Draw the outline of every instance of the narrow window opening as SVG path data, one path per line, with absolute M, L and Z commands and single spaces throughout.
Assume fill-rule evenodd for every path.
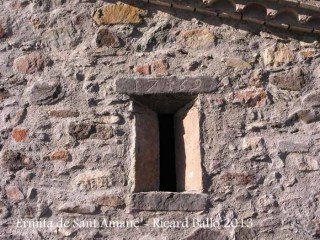
M 159 190 L 162 191 L 177 192 L 176 181 L 176 173 L 175 154 L 174 121 L 174 114 L 158 114 L 159 129 L 160 145 L 160 186 Z

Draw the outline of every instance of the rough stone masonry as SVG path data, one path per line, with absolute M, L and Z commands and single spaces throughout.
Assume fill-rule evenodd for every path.
M 320 239 L 320 84 L 319 1 L 252 1 L 266 6 L 273 15 L 264 16 L 265 11 L 258 4 L 245 7 L 238 14 L 239 20 L 228 18 L 235 11 L 234 6 L 246 1 L 173 1 L 178 4 L 220 13 L 215 16 L 137 1 L 49 0 L 0 0 L 0 235 L 0 239 L 137 239 L 141 240 L 164 239 L 252 239 L 303 240 Z M 195 94 L 199 110 L 200 145 L 203 190 L 199 192 L 134 192 L 131 187 L 137 183 L 132 173 L 135 160 L 132 154 L 136 143 L 134 125 L 138 113 L 134 110 L 132 95 L 156 94 L 176 94 L 180 93 Z M 309 32 L 294 31 L 301 28 L 297 25 L 297 11 L 300 21 L 310 28 Z M 139 142 L 142 149 L 151 149 L 150 141 Z M 273 27 L 273 20 L 284 28 Z M 153 172 L 150 166 L 145 172 Z M 245 15 L 249 8 L 251 16 Z M 247 18 L 259 20 L 242 21 Z

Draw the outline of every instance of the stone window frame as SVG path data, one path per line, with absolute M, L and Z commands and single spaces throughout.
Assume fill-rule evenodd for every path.
M 136 191 L 135 186 L 135 176 L 134 165 L 136 161 L 134 152 L 135 146 L 136 133 L 134 129 L 136 125 L 133 123 L 131 162 L 130 176 L 131 182 L 131 190 L 129 196 L 129 201 L 128 210 L 133 212 L 136 211 L 188 211 L 192 212 L 199 211 L 205 211 L 208 206 L 208 196 L 206 192 L 204 178 L 205 174 L 204 157 L 204 151 L 203 124 L 204 112 L 200 103 L 200 99 L 199 97 L 206 93 L 212 93 L 217 90 L 218 82 L 216 78 L 200 76 L 202 77 L 183 77 L 185 78 L 169 77 L 152 79 L 146 78 L 133 78 L 115 79 L 115 88 L 116 92 L 125 94 L 131 98 L 131 111 L 135 114 L 134 104 L 136 96 L 164 94 L 192 94 L 197 96 L 198 105 L 197 105 L 199 116 L 199 134 L 200 160 L 202 189 L 198 192 L 191 191 L 181 192 L 163 192 L 155 191 L 155 188 L 145 192 L 141 191 Z
M 203 211 L 206 207 L 206 194 L 203 194 L 204 190 L 204 178 L 203 155 L 201 131 L 201 117 L 200 102 L 197 96 L 194 101 L 187 103 L 175 113 L 176 161 L 176 176 L 177 192 L 171 192 L 159 191 L 160 183 L 160 173 L 159 142 L 155 144 L 157 146 L 151 146 L 146 149 L 144 145 L 156 141 L 149 138 L 151 136 L 159 138 L 159 130 L 156 122 L 158 119 L 156 111 L 152 110 L 133 98 L 132 101 L 132 108 L 134 113 L 132 157 L 131 176 L 132 181 L 131 192 L 131 210 L 142 211 Z M 154 158 L 150 160 L 150 153 Z

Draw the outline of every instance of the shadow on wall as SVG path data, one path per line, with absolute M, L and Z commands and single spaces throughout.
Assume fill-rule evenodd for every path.
M 249 3 L 246 1 L 239 0 L 237 4 L 230 0 L 216 0 L 209 6 L 204 4 L 201 0 L 195 1 L 183 0 L 170 1 L 167 0 L 158 2 L 172 3 L 173 8 L 157 5 L 139 0 L 122 0 L 122 2 L 131 5 L 148 10 L 148 18 L 154 15 L 159 11 L 165 12 L 180 19 L 189 21 L 194 18 L 210 25 L 216 26 L 227 25 L 237 29 L 245 30 L 254 34 L 258 34 L 262 31 L 270 33 L 280 38 L 285 39 L 291 38 L 308 42 L 314 42 L 320 38 L 320 13 L 312 9 L 307 9 L 298 7 L 290 8 L 283 5 L 277 4 L 273 1 L 267 1 L 253 0 Z M 200 9 L 194 12 L 175 8 L 173 4 L 191 6 L 196 9 Z M 216 16 L 205 14 L 204 11 L 209 11 L 221 16 Z M 119 1 L 113 0 L 109 1 L 103 0 L 107 3 L 116 3 Z

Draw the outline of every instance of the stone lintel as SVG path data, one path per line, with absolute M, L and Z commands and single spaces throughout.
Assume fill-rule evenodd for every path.
M 214 92 L 217 88 L 218 82 L 216 78 L 210 77 L 187 77 L 183 78 L 171 77 L 164 78 L 124 78 L 116 80 L 116 92 L 120 93 L 124 93 L 134 95 L 156 94 L 177 93 L 209 93 Z
M 143 192 L 141 193 L 136 193 L 132 194 L 130 201 L 130 206 L 131 210 L 146 211 L 185 211 L 189 212 L 196 211 L 202 211 L 206 209 L 207 205 L 207 195 L 200 193 L 183 193 L 161 192 Z

